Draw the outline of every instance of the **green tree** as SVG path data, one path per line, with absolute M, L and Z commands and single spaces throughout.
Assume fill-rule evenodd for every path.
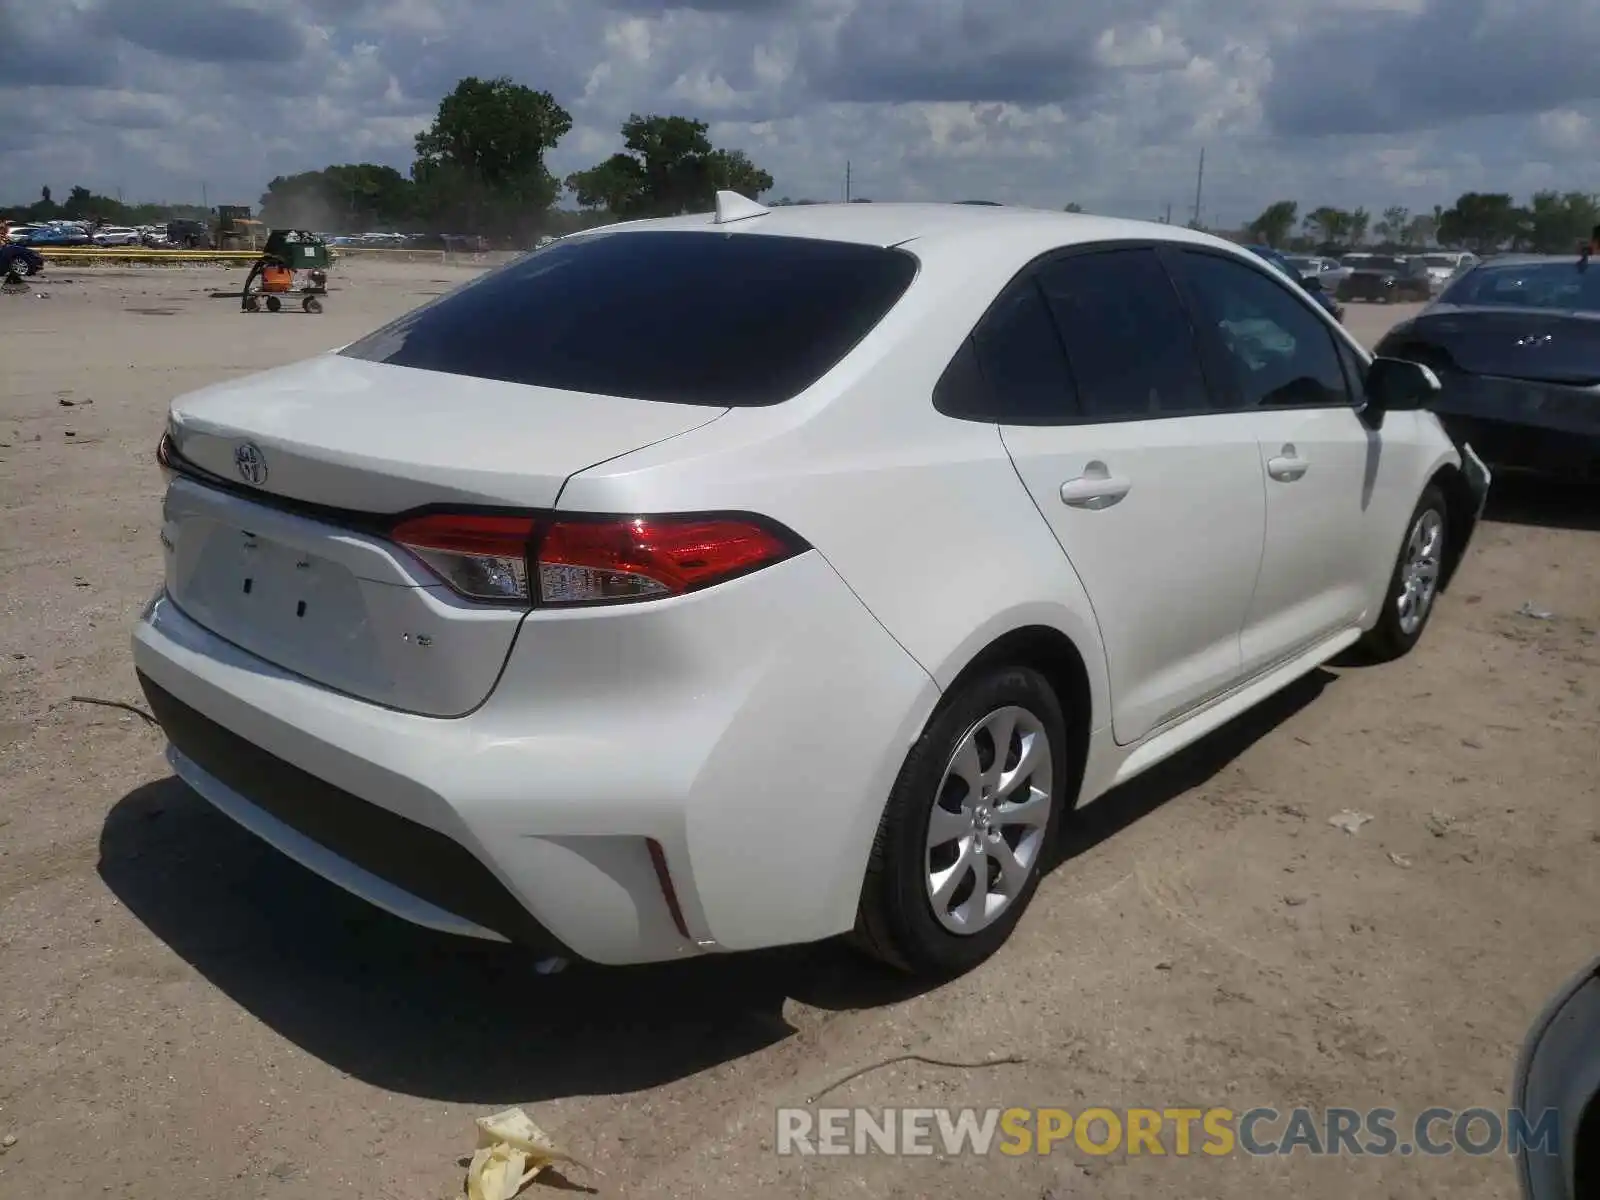
M 1401 206 L 1392 206 L 1385 209 L 1381 217 L 1374 226 L 1374 232 L 1381 241 L 1388 244 L 1399 244 L 1403 245 L 1407 243 L 1411 226 L 1411 216 L 1408 208 Z
M 1525 237 L 1528 249 L 1541 253 L 1561 254 L 1574 252 L 1579 244 L 1587 241 L 1595 225 L 1600 223 L 1600 197 L 1582 192 L 1557 193 L 1553 191 L 1542 191 L 1531 197 L 1527 210 Z
M 1063 212 L 1080 214 L 1084 211 L 1081 205 L 1075 202 L 1071 202 L 1064 206 Z
M 1358 246 L 1366 242 L 1372 221 L 1371 214 L 1363 207 L 1359 207 L 1348 214 L 1348 238 L 1351 244 Z
M 565 188 L 574 193 L 577 204 L 586 209 L 605 209 L 617 214 L 629 213 L 638 207 L 645 190 L 645 172 L 639 160 L 627 154 L 617 153 L 591 169 L 572 173 L 565 181 Z
M 260 200 L 260 217 L 268 226 L 351 230 L 395 227 L 410 224 L 415 215 L 415 185 L 393 167 L 366 163 L 338 165 L 271 180 Z
M 538 227 L 561 189 L 545 164 L 545 156 L 572 127 L 572 116 L 546 91 L 538 91 L 503 77 L 485 80 L 467 76 L 440 102 L 434 122 L 415 137 L 416 158 L 412 170 L 420 205 L 438 220 L 460 220 L 470 225 L 525 232 Z
M 1304 226 L 1308 232 L 1316 236 L 1319 242 L 1326 244 L 1345 245 L 1351 240 L 1351 214 L 1340 209 L 1329 206 L 1321 206 L 1308 214 L 1304 219 Z
M 1251 235 L 1273 248 L 1280 248 L 1287 242 L 1298 221 L 1299 204 L 1292 200 L 1278 200 L 1267 206 L 1246 229 Z
M 732 190 L 753 200 L 773 188 L 774 182 L 770 174 L 755 165 L 743 150 L 713 150 L 707 158 L 707 168 L 714 190 Z
M 73 186 L 69 192 L 68 198 L 61 208 L 62 218 L 69 220 L 108 220 L 118 205 L 116 201 L 108 197 L 100 196 L 81 186 Z
M 58 208 L 53 199 L 51 188 L 47 185 L 41 188 L 41 199 L 24 211 L 24 219 L 31 221 L 47 221 L 55 218 L 58 214 Z
M 1409 247 L 1426 247 L 1437 239 L 1438 221 L 1432 214 L 1424 213 L 1412 217 L 1407 227 L 1406 233 L 1402 241 Z
M 603 208 L 620 217 L 664 216 L 711 209 L 717 190 L 733 190 L 754 200 L 773 187 L 772 177 L 753 163 L 743 151 L 714 149 L 710 141 L 706 122 L 678 116 L 632 114 L 621 128 L 625 149 L 592 168 L 570 174 L 564 183 L 584 208 Z
M 1522 232 L 1528 215 L 1517 206 L 1512 195 L 1500 193 L 1465 193 L 1458 198 L 1454 206 L 1440 212 L 1437 237 L 1441 243 L 1448 246 L 1465 248 L 1480 253 L 1497 250 L 1515 241 Z

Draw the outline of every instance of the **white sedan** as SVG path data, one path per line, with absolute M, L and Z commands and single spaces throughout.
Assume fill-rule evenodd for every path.
M 981 205 L 764 206 L 723 192 L 716 213 L 634 222 L 567 237 L 476 280 L 337 352 L 178 398 L 163 440 L 165 582 L 136 624 L 134 661 L 178 775 L 218 808 L 312 871 L 421 926 L 619 965 L 851 935 L 881 960 L 934 977 L 966 969 L 997 950 L 1024 913 L 1057 830 L 1087 804 L 1352 646 L 1389 658 L 1416 644 L 1476 525 L 1489 477 L 1424 408 L 1439 383 L 1423 366 L 1372 358 L 1288 280 L 1243 249 L 1179 227 Z
M 139 246 L 142 241 L 142 235 L 139 230 L 128 227 L 103 226 L 92 235 L 91 239 L 96 246 L 107 247 Z

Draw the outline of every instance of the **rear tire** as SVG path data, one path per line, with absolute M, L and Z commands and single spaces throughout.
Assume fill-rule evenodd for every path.
M 1418 643 L 1435 607 L 1449 533 L 1449 509 L 1442 491 L 1432 482 L 1423 491 L 1407 526 L 1377 624 L 1363 638 L 1357 647 L 1370 661 L 1389 661 L 1404 656 Z
M 1043 676 L 1026 666 L 990 668 L 946 697 L 909 753 L 887 803 L 873 847 L 852 939 L 860 950 L 900 970 L 925 977 L 942 978 L 964 973 L 992 955 L 1009 937 L 1036 891 L 1047 855 L 1055 845 L 1071 771 L 1066 719 L 1056 694 Z

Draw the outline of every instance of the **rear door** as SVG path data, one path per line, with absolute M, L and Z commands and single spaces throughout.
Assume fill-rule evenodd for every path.
M 1243 670 L 1251 675 L 1361 621 L 1371 591 L 1369 546 L 1392 507 L 1380 486 L 1392 482 L 1394 471 L 1383 472 L 1381 436 L 1361 419 L 1334 332 L 1296 290 L 1240 258 L 1198 249 L 1170 251 L 1166 257 L 1190 303 L 1228 403 L 1239 410 L 1256 436 L 1266 492 L 1266 526 L 1261 570 L 1242 630 Z
M 1235 683 L 1241 668 L 1239 632 L 1259 567 L 1264 521 L 1264 500 L 1256 439 L 1247 417 L 1216 410 L 1202 370 L 1190 321 L 1153 247 L 1132 246 L 1063 255 L 1017 281 L 993 308 L 975 338 L 984 369 L 1009 413 L 1001 432 L 1021 478 L 1086 587 L 1102 634 L 1111 688 L 1113 730 L 1118 743 L 1132 743 Z

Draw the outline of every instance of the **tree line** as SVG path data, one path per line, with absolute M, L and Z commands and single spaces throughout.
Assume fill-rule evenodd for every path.
M 754 198 L 772 189 L 774 180 L 741 150 L 713 147 L 707 122 L 678 115 L 632 115 L 621 125 L 622 148 L 597 165 L 559 179 L 546 167 L 547 156 L 572 129 L 572 116 L 549 94 L 506 79 L 467 77 L 441 101 L 431 124 L 416 136 L 409 176 L 390 166 L 370 163 L 340 164 L 272 179 L 259 200 L 259 216 L 268 226 L 357 231 L 460 232 L 524 243 L 541 233 L 557 234 L 618 219 L 668 215 L 710 209 L 718 189 L 732 189 Z M 23 221 L 94 220 L 117 225 L 158 224 L 177 216 L 207 217 L 199 206 L 160 204 L 128 205 L 74 186 L 66 203 L 55 204 L 47 187 L 38 203 L 6 214 Z M 564 192 L 576 200 L 577 212 L 555 207 Z
M 415 158 L 408 177 L 392 167 L 367 163 L 337 165 L 271 180 L 261 200 L 261 218 L 271 226 L 457 232 L 523 240 L 538 234 L 563 232 L 616 219 L 669 215 L 711 208 L 715 191 L 729 187 L 753 198 L 773 188 L 773 178 L 739 150 L 713 147 L 704 121 L 676 115 L 631 115 L 621 126 L 622 149 L 592 167 L 558 179 L 546 166 L 547 157 L 572 127 L 572 117 L 548 91 L 538 91 L 503 77 L 485 80 L 469 76 L 441 101 L 434 121 L 415 138 Z M 579 209 L 575 212 L 555 208 L 563 192 L 570 193 Z
M 41 189 L 41 198 L 27 206 L 7 208 L 4 213 L 12 219 L 24 223 L 40 223 L 58 220 L 75 221 L 98 221 L 104 224 L 134 226 L 165 224 L 169 219 L 180 218 L 206 219 L 207 212 L 202 206 L 164 203 L 125 204 L 114 198 L 97 194 L 82 186 L 72 187 L 65 201 L 56 202 L 51 188 L 46 186 Z
M 756 199 L 773 188 L 773 179 L 741 150 L 713 146 L 706 122 L 679 115 L 631 115 L 620 127 L 622 148 L 594 166 L 559 179 L 547 168 L 546 157 L 572 129 L 572 116 L 548 93 L 502 78 L 467 77 L 440 101 L 432 124 L 416 135 L 409 176 L 390 166 L 370 163 L 340 164 L 272 179 L 259 201 L 260 216 L 269 226 L 313 229 L 458 232 L 525 242 L 537 235 L 563 233 L 613 220 L 678 214 L 712 208 L 715 192 L 726 187 Z M 1440 246 L 1484 252 L 1505 249 L 1560 253 L 1571 251 L 1600 223 L 1600 196 L 1579 192 L 1542 191 L 1520 206 L 1509 193 L 1465 193 L 1451 207 L 1418 213 L 1397 205 L 1379 213 L 1322 206 L 1303 213 L 1297 200 L 1270 203 L 1243 232 L 1278 249 L 1336 252 L 1374 243 L 1395 250 Z M 206 216 L 198 206 L 129 205 L 76 186 L 59 205 L 46 187 L 39 202 L 12 215 L 23 220 L 86 219 L 126 225 L 155 224 L 175 216 Z M 571 194 L 576 212 L 555 206 L 563 193 Z
M 1363 207 L 1351 211 L 1323 205 L 1303 214 L 1294 200 L 1275 200 L 1243 232 L 1277 249 L 1337 253 L 1375 242 L 1382 250 L 1399 251 L 1436 247 L 1466 250 L 1481 254 L 1503 250 L 1559 254 L 1574 252 L 1600 225 L 1600 194 L 1549 191 L 1536 192 L 1524 206 L 1508 193 L 1464 193 L 1448 208 L 1436 204 L 1431 212 L 1415 213 L 1403 206 L 1389 207 L 1376 217 Z

